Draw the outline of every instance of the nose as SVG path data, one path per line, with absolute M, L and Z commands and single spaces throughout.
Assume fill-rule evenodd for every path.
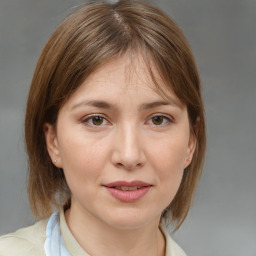
M 132 170 L 143 167 L 144 166 L 146 158 L 144 153 L 142 139 L 140 135 L 139 129 L 130 125 L 124 125 L 124 127 L 120 127 L 116 132 L 114 140 L 114 145 L 112 153 L 111 160 L 114 165 L 119 168 L 123 168 L 128 170 Z

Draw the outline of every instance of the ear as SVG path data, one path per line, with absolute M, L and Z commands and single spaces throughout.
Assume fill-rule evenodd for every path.
M 58 168 L 62 168 L 62 166 L 60 154 L 59 147 L 56 134 L 55 128 L 51 124 L 47 123 L 45 123 L 43 127 L 48 153 L 54 165 Z
M 192 161 L 196 146 L 197 142 L 198 131 L 199 131 L 200 120 L 201 119 L 197 118 L 196 123 L 193 128 L 194 128 L 193 131 L 190 132 L 190 136 L 188 145 L 187 149 L 187 153 L 184 165 L 184 169 L 188 167 Z

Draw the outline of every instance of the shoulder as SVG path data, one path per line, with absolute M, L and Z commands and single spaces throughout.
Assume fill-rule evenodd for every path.
M 165 226 L 161 223 L 160 226 L 160 228 L 165 238 L 166 242 L 166 252 L 165 256 L 187 256 L 186 254 L 180 246 L 172 239 L 167 230 Z
M 17 256 L 41 256 L 45 255 L 44 252 L 44 242 L 46 238 L 45 232 L 47 223 L 47 220 L 42 220 L 32 225 L 32 226 L 20 229 L 13 233 L 8 234 L 0 237 L 0 256 Z

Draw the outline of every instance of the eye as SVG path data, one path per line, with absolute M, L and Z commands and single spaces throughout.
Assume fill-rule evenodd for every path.
M 152 117 L 151 117 L 149 121 L 150 124 L 157 126 L 162 126 L 172 122 L 171 118 L 168 117 L 163 115 L 156 115 Z
M 90 116 L 84 119 L 83 122 L 84 123 L 85 123 L 91 126 L 102 126 L 107 124 L 107 120 L 103 117 L 98 115 L 93 115 L 95 116 Z

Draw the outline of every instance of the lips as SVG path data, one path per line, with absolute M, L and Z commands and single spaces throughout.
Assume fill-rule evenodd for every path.
M 104 185 L 109 193 L 115 198 L 123 202 L 134 202 L 140 199 L 144 196 L 145 196 L 152 186 L 151 184 L 140 181 L 134 181 L 130 182 L 124 181 L 118 181 L 110 183 Z
M 142 188 L 142 186 L 135 186 L 131 187 L 125 186 L 116 186 L 118 187 L 113 187 L 120 190 L 127 191 L 129 190 L 130 191 L 136 190 Z

